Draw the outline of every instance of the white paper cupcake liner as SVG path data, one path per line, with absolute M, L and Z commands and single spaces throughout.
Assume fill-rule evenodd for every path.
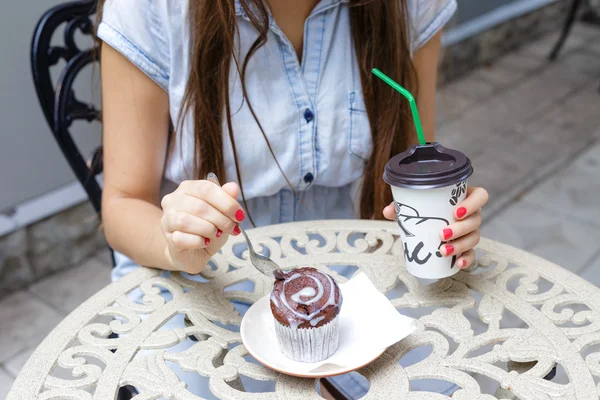
M 334 354 L 338 347 L 339 343 L 339 324 L 337 316 L 327 324 L 317 328 L 299 328 L 295 329 L 284 326 L 274 319 L 276 334 L 282 353 L 292 360 L 309 363 L 322 361 Z

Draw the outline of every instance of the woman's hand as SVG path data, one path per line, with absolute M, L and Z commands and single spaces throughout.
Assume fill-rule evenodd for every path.
M 446 243 L 441 246 L 440 250 L 443 256 L 447 257 L 455 255 L 459 255 L 456 261 L 456 265 L 462 269 L 469 267 L 475 261 L 475 253 L 473 249 L 480 242 L 480 233 L 479 228 L 482 222 L 481 209 L 488 201 L 488 194 L 485 189 L 477 187 L 469 187 L 467 190 L 467 198 L 455 208 L 455 215 L 457 222 L 448 226 L 440 232 L 440 239 Z M 397 219 L 393 202 L 383 210 L 383 215 L 388 219 L 393 220 Z
M 234 183 L 228 183 L 221 187 L 209 181 L 203 180 L 183 181 L 174 192 L 164 197 L 161 203 L 163 214 L 161 222 L 164 235 L 167 241 L 165 254 L 171 262 L 172 269 L 197 274 L 201 272 L 207 264 L 209 260 L 226 242 L 230 235 L 238 235 L 240 231 L 238 223 L 243 221 L 245 217 L 244 211 L 236 200 L 239 192 L 238 186 Z

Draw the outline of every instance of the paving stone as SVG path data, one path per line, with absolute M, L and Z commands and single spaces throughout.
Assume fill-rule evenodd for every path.
M 14 380 L 11 376 L 0 368 L 0 398 L 6 398 Z
M 38 279 L 42 278 L 54 272 L 84 260 L 106 244 L 97 216 L 90 204 L 86 202 L 29 227 L 29 258 Z
M 558 33 L 554 33 L 545 36 L 537 40 L 522 47 L 519 51 L 521 53 L 540 58 L 547 58 L 558 39 L 559 35 Z M 581 48 L 585 42 L 581 37 L 574 35 L 568 37 L 561 50 L 558 58 L 562 58 L 572 50 Z
M 591 26 L 587 24 L 583 23 L 575 23 L 572 28 L 570 35 L 578 37 L 585 41 L 591 41 L 600 40 L 600 28 L 595 26 Z
M 509 191 L 523 181 L 536 170 L 552 160 L 548 158 L 547 154 L 556 148 L 551 143 L 535 144 L 515 131 L 511 131 L 497 136 L 492 136 L 485 141 L 487 150 L 471 158 L 476 172 L 472 180 L 472 184 L 485 187 L 494 198 Z
M 529 77 L 510 90 L 497 93 L 487 101 L 480 103 L 460 116 L 461 123 L 469 126 L 474 130 L 481 132 L 482 137 L 490 132 L 502 132 L 530 122 L 534 117 L 550 107 L 554 103 L 565 97 L 592 80 L 581 74 L 575 74 L 565 65 L 558 63 L 546 68 L 539 73 Z
M 537 205 L 522 201 L 514 204 L 498 215 L 482 228 L 483 236 L 523 249 L 555 263 L 572 272 L 577 273 L 583 269 L 590 258 L 594 255 L 598 248 L 598 239 L 600 235 L 600 227 L 596 228 L 542 209 Z
M 571 93 L 560 101 L 556 102 L 557 106 L 553 109 L 547 111 L 538 121 L 546 126 L 541 129 L 547 129 L 547 126 L 553 125 L 560 128 L 553 135 L 543 135 L 550 140 L 555 140 L 559 139 L 563 142 L 570 140 L 576 140 L 582 136 L 587 136 L 592 137 L 594 132 L 600 128 L 600 116 L 598 112 L 598 105 L 600 101 L 600 94 L 597 89 L 596 85 L 589 85 L 581 90 Z
M 29 348 L 36 347 L 47 334 L 61 321 L 64 316 L 28 293 L 29 292 L 19 291 L 8 296 L 0 301 L 0 345 L 0 363 L 12 357 Z
M 592 77 L 596 77 L 600 76 L 600 54 L 598 54 L 581 50 L 573 51 L 565 55 L 561 60 L 562 63 L 576 74 L 579 73 Z
M 444 123 L 444 122 L 457 116 L 468 107 L 473 104 L 474 100 L 469 99 L 465 96 L 457 93 L 452 93 L 446 88 L 441 88 L 436 93 L 436 125 L 439 126 Z
M 86 202 L 72 208 L 66 211 L 46 219 L 30 227 L 31 244 L 30 249 L 33 253 L 37 253 L 41 254 L 50 250 L 55 246 L 72 239 L 94 234 L 98 229 L 100 224 L 97 216 L 90 204 Z
M 600 138 L 597 110 L 593 105 L 588 105 L 590 96 L 597 95 L 587 88 L 568 100 L 568 104 L 554 104 L 539 117 L 531 120 L 524 125 L 516 125 L 513 129 L 499 133 L 489 130 L 490 134 L 470 139 L 480 144 L 479 150 L 470 144 L 469 150 L 475 149 L 474 153 L 469 153 L 475 166 L 475 172 L 469 184 L 485 187 L 490 194 L 490 201 L 486 210 L 492 214 L 496 212 L 498 207 L 506 207 L 512 201 L 550 175 L 556 174 L 557 168 L 563 168 L 571 162 L 570 158 L 579 154 Z
M 505 90 L 519 81 L 525 76 L 525 71 L 509 67 L 495 62 L 487 66 L 480 68 L 472 73 L 470 77 L 479 78 L 490 83 L 498 89 Z
M 523 198 L 530 203 L 539 205 L 551 211 L 557 215 L 561 215 L 569 219 L 575 219 L 585 224 L 594 223 L 600 228 L 600 180 L 598 176 L 600 172 L 600 144 L 597 144 L 586 152 L 576 156 L 573 163 L 553 177 L 543 183 Z
M 547 60 L 537 57 L 526 54 L 521 51 L 515 51 L 517 52 L 512 52 L 495 61 L 493 65 L 499 65 L 506 68 L 512 68 L 516 70 L 520 70 L 526 73 L 530 73 L 533 71 L 539 70 L 548 64 Z
M 110 283 L 110 275 L 111 269 L 110 265 L 103 264 L 97 259 L 92 257 L 79 267 L 72 268 L 55 274 L 31 286 L 29 290 L 34 293 L 47 303 L 65 313 L 69 313 L 79 306 L 90 297 L 102 289 Z
M 34 268 L 37 278 L 40 279 L 55 272 L 72 266 L 77 264 L 88 257 L 96 253 L 101 248 L 107 245 L 102 231 L 97 229 L 89 234 L 83 236 L 63 237 L 62 241 L 45 250 L 38 253 L 30 254 L 30 261 Z M 32 240 L 46 240 L 39 237 Z
M 592 283 L 600 288 L 600 248 L 599 251 L 596 255 L 594 260 L 581 272 L 580 276 L 587 281 Z
M 461 116 L 456 119 L 450 121 L 446 123 L 440 124 L 436 132 L 436 140 L 440 141 L 445 147 L 459 149 L 472 158 L 480 154 L 486 148 L 488 148 L 488 142 L 489 138 L 500 133 L 482 124 L 477 120 Z
M 7 372 L 12 376 L 16 378 L 22 368 L 28 360 L 31 355 L 35 349 L 34 347 L 24 350 L 18 354 L 5 361 L 3 365 Z
M 585 43 L 585 50 L 591 52 L 592 52 L 595 54 L 600 54 L 600 40 L 593 40 Z M 600 33 L 600 28 L 599 31 Z
M 11 292 L 22 288 L 34 281 L 35 277 L 33 269 L 26 255 L 28 246 L 27 234 L 25 229 L 22 229 L 1 238 L 0 239 L 0 298 L 5 293 Z
M 454 81 L 444 87 L 447 93 L 456 95 L 459 94 L 470 100 L 480 100 L 491 96 L 497 89 L 490 83 L 482 79 L 469 75 Z
M 24 287 L 54 272 L 71 266 L 80 262 L 101 248 L 106 248 L 106 242 L 96 214 L 89 203 L 83 203 L 70 209 L 7 235 L 0 237 L 0 298 Z
M 110 251 L 108 247 L 104 249 L 100 249 L 95 255 L 96 258 L 104 265 L 108 266 L 112 268 L 112 260 L 111 256 Z

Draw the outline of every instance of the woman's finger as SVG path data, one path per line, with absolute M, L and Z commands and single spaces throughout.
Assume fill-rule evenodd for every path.
M 475 260 L 475 252 L 474 250 L 470 250 L 460 255 L 462 256 L 458 257 L 455 264 L 458 268 L 463 269 L 470 267 L 474 262 Z
M 215 238 L 221 236 L 218 231 L 218 228 L 206 220 L 185 212 L 177 211 L 179 212 L 169 212 L 165 218 L 163 218 L 163 231 L 174 233 L 177 231 L 181 233 L 190 234 L 203 237 L 205 246 L 209 246 L 211 238 Z
M 445 228 L 440 232 L 440 238 L 446 242 L 466 235 L 480 228 L 482 222 L 482 218 L 481 211 L 477 211 L 477 212 L 462 220 L 457 221 L 456 223 L 452 224 Z
M 183 211 L 207 221 L 217 228 L 216 237 L 220 237 L 224 233 L 236 235 L 240 233 L 237 229 L 237 224 L 228 217 L 215 208 L 207 202 L 196 197 L 190 196 L 185 196 L 180 205 L 180 211 Z
M 386 219 L 391 220 L 395 220 L 396 218 L 396 216 L 394 204 L 393 202 L 386 206 L 383 211 L 383 215 Z
M 476 230 L 456 240 L 455 240 L 442 245 L 440 249 L 441 254 L 446 257 L 464 253 L 472 249 L 479 243 L 480 239 L 480 234 L 479 230 Z
M 479 187 L 470 187 L 467 191 L 467 196 L 465 200 L 459 204 L 455 210 L 455 215 L 458 220 L 464 219 L 465 218 L 480 210 L 487 202 L 489 198 L 488 192 L 484 189 Z
M 185 181 L 180 186 L 186 195 L 201 199 L 208 203 L 235 222 L 242 222 L 245 218 L 245 214 L 238 202 L 218 185 L 209 181 Z
M 170 248 L 176 252 L 188 250 L 197 250 L 206 248 L 209 244 L 206 243 L 207 238 L 193 234 L 176 231 L 169 234 L 170 237 L 166 240 L 170 241 Z

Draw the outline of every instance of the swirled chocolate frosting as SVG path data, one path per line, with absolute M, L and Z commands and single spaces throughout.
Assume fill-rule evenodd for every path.
M 275 283 L 270 299 L 270 306 L 275 319 L 281 324 L 295 329 L 315 328 L 325 325 L 336 317 L 339 312 L 342 302 L 342 294 L 337 284 L 332 277 L 313 268 L 305 267 L 278 274 Z

